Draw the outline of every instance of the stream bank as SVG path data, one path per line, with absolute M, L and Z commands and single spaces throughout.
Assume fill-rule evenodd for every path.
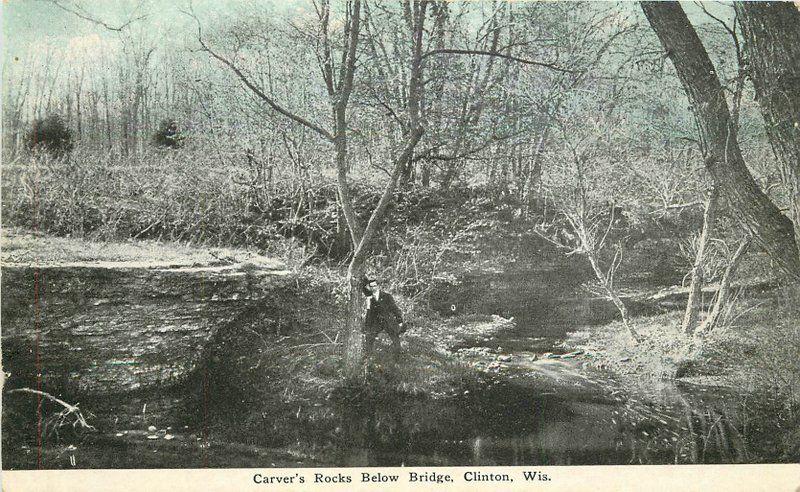
M 562 349 L 579 351 L 582 362 L 594 370 L 599 369 L 622 384 L 629 393 L 650 394 L 650 388 L 668 385 L 685 391 L 727 395 L 728 401 L 721 401 L 715 408 L 725 408 L 737 424 L 731 429 L 722 429 L 723 435 L 736 434 L 742 448 L 748 450 L 743 456 L 745 461 L 768 462 L 800 462 L 800 329 L 800 285 L 776 287 L 759 284 L 754 286 L 739 287 L 733 304 L 725 314 L 721 323 L 712 332 L 699 337 L 687 336 L 680 330 L 683 312 L 679 310 L 635 318 L 635 325 L 643 340 L 640 344 L 632 344 L 627 330 L 618 320 L 603 326 L 587 326 L 569 333 L 561 345 Z M 712 436 L 715 430 L 711 425 L 707 435 Z

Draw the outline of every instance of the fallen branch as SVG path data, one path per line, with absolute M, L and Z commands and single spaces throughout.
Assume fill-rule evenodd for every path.
M 68 416 L 72 416 L 76 419 L 72 423 L 72 427 L 76 429 L 79 424 L 82 428 L 93 430 L 97 429 L 88 423 L 78 407 L 78 404 L 72 405 L 45 392 L 26 388 L 15 389 L 9 390 L 8 393 L 26 393 L 41 396 L 64 407 L 64 410 L 58 413 L 51 418 L 46 426 L 50 426 L 58 436 L 58 429 L 66 424 Z

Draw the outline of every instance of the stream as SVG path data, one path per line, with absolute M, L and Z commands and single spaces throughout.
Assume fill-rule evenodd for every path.
M 221 438 L 198 422 L 197 416 L 183 414 L 181 397 L 166 392 L 85 403 L 97 416 L 122 415 L 99 433 L 87 433 L 71 441 L 67 439 L 38 448 L 29 443 L 4 449 L 5 468 L 124 468 L 362 466 L 423 466 L 723 463 L 748 461 L 748 450 L 737 430 L 742 398 L 729 390 L 689 385 L 670 381 L 644 382 L 633 390 L 603 371 L 592 368 L 588 355 L 560 357 L 566 349 L 559 348 L 569 332 L 588 324 L 605 323 L 614 317 L 613 307 L 581 296 L 558 297 L 540 287 L 538 291 L 523 289 L 512 279 L 491 286 L 493 295 L 479 297 L 476 305 L 456 307 L 474 312 L 499 312 L 515 319 L 516 325 L 494 334 L 466 340 L 453 349 L 454 354 L 482 374 L 478 381 L 458 394 L 442 398 L 427 397 L 375 402 L 358 408 L 332 406 L 341 423 L 334 436 L 317 436 L 295 445 L 268 446 L 255 437 L 235 440 Z
M 623 385 L 606 372 L 592 368 L 584 355 L 565 355 L 560 345 L 573 326 L 555 323 L 533 326 L 529 317 L 526 322 L 492 336 L 469 341 L 458 346 L 459 354 L 473 365 L 486 371 L 487 377 L 478 389 L 426 408 L 417 418 L 428 420 L 428 429 L 411 438 L 402 452 L 368 443 L 363 447 L 346 450 L 337 460 L 350 466 L 408 466 L 649 464 L 737 462 L 747 460 L 747 450 L 734 425 L 740 399 L 725 388 L 699 386 L 672 381 L 648 381 L 632 391 L 629 385 Z M 398 413 L 417 410 L 382 408 L 377 412 Z M 391 415 L 370 415 L 372 419 L 393 420 Z M 592 311 L 585 301 L 581 309 Z

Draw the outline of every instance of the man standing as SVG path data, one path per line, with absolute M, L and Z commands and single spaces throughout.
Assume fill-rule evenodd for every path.
M 392 342 L 392 350 L 395 355 L 399 355 L 401 347 L 399 335 L 405 331 L 402 315 L 392 295 L 381 290 L 376 280 L 368 278 L 365 282 L 364 293 L 367 297 L 367 306 L 365 318 L 365 349 L 367 354 L 371 353 L 377 335 L 383 331 L 388 334 Z

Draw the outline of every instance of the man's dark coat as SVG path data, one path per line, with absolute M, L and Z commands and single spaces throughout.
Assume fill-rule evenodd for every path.
M 377 300 L 373 297 L 368 298 L 369 306 L 366 313 L 365 322 L 366 332 L 378 334 L 383 331 L 391 335 L 399 335 L 403 331 L 398 324 L 403 323 L 402 314 L 391 294 L 381 291 Z

